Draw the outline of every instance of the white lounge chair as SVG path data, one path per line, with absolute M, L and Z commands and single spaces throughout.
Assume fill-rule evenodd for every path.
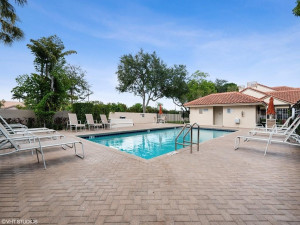
M 101 123 L 97 123 L 97 121 L 93 119 L 93 115 L 91 114 L 85 114 L 86 118 L 86 124 L 88 125 L 89 131 L 92 126 L 95 130 L 95 127 L 100 128 L 98 127 L 103 127 L 103 124 Z
M 29 132 L 19 133 L 15 133 L 13 134 L 9 133 L 9 132 L 6 127 L 4 127 L 0 122 L 0 129 L 1 127 L 0 134 L 0 149 L 1 149 L 6 146 L 8 142 L 2 139 L 5 139 L 5 137 L 14 138 L 20 138 L 27 137 L 26 141 L 27 140 L 29 142 L 35 142 L 36 137 L 40 138 L 41 139 L 52 139 L 63 138 L 64 136 L 55 131 L 55 133 L 44 133 L 40 132 L 36 133 Z M 5 132 L 7 133 L 4 133 Z
M 285 125 L 281 127 L 273 126 L 273 129 L 271 130 L 262 129 L 262 130 L 254 129 L 250 131 L 249 130 L 249 135 L 264 134 L 269 134 L 273 132 L 274 135 L 281 134 L 286 134 L 292 130 L 294 126 L 298 127 L 300 123 L 300 117 L 298 116 L 293 122 L 290 126 L 286 127 L 286 125 Z
M 158 122 L 161 123 L 165 123 L 166 121 L 166 116 L 161 116 L 159 117 L 158 118 Z
M 109 123 L 105 114 L 100 114 L 101 121 L 103 125 L 103 126 L 108 127 L 111 129 L 111 125 L 112 125 L 110 122 Z
M 52 133 L 56 132 L 55 130 L 46 128 L 45 127 L 41 128 L 28 128 L 27 126 L 20 124 L 21 125 L 15 124 L 8 124 L 6 120 L 2 117 L 0 115 L 0 123 L 7 129 L 9 133 L 13 134 L 22 133 L 29 133 L 27 132 L 33 133 L 37 133 L 41 132 L 41 133 L 45 132 L 48 133 Z
M 74 129 L 75 127 L 75 129 L 77 133 L 77 128 L 85 129 L 85 124 L 82 124 L 80 120 L 77 119 L 77 115 L 73 113 L 68 113 L 69 121 L 67 125 L 67 127 L 70 127 L 71 132 L 73 127 Z
M 271 131 L 276 127 L 277 130 L 283 130 L 288 128 L 289 127 L 289 123 L 290 121 L 293 117 L 292 116 L 288 118 L 283 125 L 274 124 L 272 127 L 267 127 L 267 126 L 265 127 L 261 125 L 257 126 L 253 129 L 253 131 L 257 130 L 262 131 Z
M 0 140 L 2 141 L 4 140 L 10 143 L 12 147 L 12 151 L 0 154 L 0 156 L 28 150 L 35 150 L 36 152 L 38 162 L 39 162 L 38 151 L 42 156 L 43 163 L 44 165 L 45 170 L 46 168 L 46 164 L 44 154 L 44 150 L 45 148 L 54 147 L 61 147 L 65 149 L 65 146 L 72 148 L 74 148 L 75 152 L 75 155 L 83 159 L 84 157 L 84 151 L 83 144 L 82 142 L 75 139 L 67 138 L 58 139 L 54 140 L 46 141 L 41 141 L 41 137 L 36 136 L 32 137 L 33 136 L 26 137 L 28 136 L 16 137 L 10 137 L 10 136 L 1 124 L 0 125 L 0 131 L 3 136 L 2 136 Z M 77 154 L 76 144 L 79 144 L 77 143 L 81 144 L 82 150 L 82 155 Z M 29 141 L 27 140 L 32 138 L 33 138 L 37 141 L 29 143 L 24 143 L 24 141 Z M 42 137 L 46 139 L 46 136 Z
M 294 126 L 290 131 L 285 134 L 281 133 L 277 133 L 275 137 L 274 134 L 275 128 L 269 135 L 269 137 L 265 137 L 249 136 L 237 136 L 235 139 L 235 144 L 234 148 L 236 151 L 239 147 L 240 143 L 240 139 L 242 139 L 245 141 L 244 142 L 252 140 L 256 141 L 260 141 L 267 142 L 267 144 L 265 150 L 264 155 L 266 155 L 268 148 L 271 143 L 278 143 L 292 145 L 300 146 L 300 139 L 299 135 L 295 134 L 295 130 L 298 128 L 299 124 L 298 122 L 298 126 Z

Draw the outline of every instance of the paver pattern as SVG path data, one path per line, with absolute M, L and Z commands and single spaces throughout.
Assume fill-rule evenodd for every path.
M 264 143 L 253 142 L 241 143 L 241 148 L 237 151 L 233 151 L 234 137 L 240 134 L 245 134 L 248 130 L 241 130 L 225 136 L 202 143 L 198 153 L 195 146 L 193 154 L 189 154 L 189 149 L 181 151 L 176 155 L 159 157 L 152 160 L 141 160 L 127 154 L 84 140 L 86 158 L 82 160 L 74 156 L 74 150 L 49 149 L 45 151 L 47 170 L 43 169 L 42 163 L 37 163 L 36 157 L 29 152 L 21 153 L 0 157 L 0 224 L 5 222 L 9 219 L 35 219 L 40 224 L 99 224 L 112 225 L 131 224 L 160 225 L 167 224 L 182 225 L 199 225 L 203 224 L 226 225 L 242 224 L 247 225 L 295 225 L 300 223 L 300 148 L 294 147 L 272 144 L 267 155 L 263 157 Z M 71 137 L 82 133 L 77 133 L 63 132 Z M 148 127 L 141 125 L 134 128 Z

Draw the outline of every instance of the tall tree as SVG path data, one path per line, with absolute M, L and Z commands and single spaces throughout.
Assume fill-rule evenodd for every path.
M 294 15 L 296 16 L 300 16 L 300 0 L 297 0 L 296 5 L 296 6 L 293 10 Z
M 22 39 L 24 35 L 23 31 L 18 27 L 16 26 L 16 22 L 20 20 L 16 14 L 15 9 L 12 4 L 10 4 L 8 0 L 0 0 L 0 22 L 1 26 L 0 37 L 0 42 L 2 42 L 7 45 L 11 45 L 14 41 Z M 15 3 L 20 6 L 24 6 L 27 2 L 27 0 L 15 0 Z
M 17 86 L 12 89 L 13 98 L 23 99 L 27 107 L 33 109 L 41 122 L 50 124 L 55 112 L 62 109 L 67 106 L 70 97 L 69 92 L 72 88 L 74 92 L 74 87 L 77 88 L 77 82 L 83 81 L 82 76 L 77 74 L 67 75 L 64 56 L 70 54 L 75 53 L 75 51 L 68 51 L 64 52 L 64 46 L 62 42 L 55 34 L 54 36 L 46 37 L 36 40 L 31 40 L 31 44 L 27 45 L 35 56 L 34 63 L 37 73 L 28 74 L 22 75 L 16 78 Z M 80 86 L 89 86 L 86 84 L 80 84 Z
M 121 57 L 116 74 L 118 75 L 118 81 L 119 83 L 116 89 L 121 92 L 129 92 L 141 97 L 143 102 L 143 112 L 146 113 L 146 108 L 150 101 L 155 101 L 163 97 L 163 94 L 166 88 L 167 80 L 169 79 L 167 66 L 163 62 L 154 51 L 152 54 L 146 53 L 141 49 L 136 55 L 128 54 Z
M 54 88 L 54 78 L 51 73 L 55 66 L 59 63 L 64 64 L 65 62 L 65 56 L 68 55 L 72 54 L 77 53 L 76 51 L 72 50 L 66 51 L 64 52 L 65 47 L 63 43 L 60 38 L 55 35 L 54 35 L 47 37 L 43 37 L 37 40 L 30 39 L 32 40 L 29 41 L 33 44 L 27 44 L 27 46 L 35 56 L 34 64 L 37 72 L 39 72 L 41 76 L 44 76 L 49 78 L 51 82 L 51 89 L 53 92 Z
M 185 65 L 174 65 L 174 67 L 170 68 L 169 69 L 170 80 L 164 93 L 167 98 L 171 98 L 172 99 L 174 104 L 186 110 L 187 112 L 187 108 L 183 105 L 188 101 L 187 95 L 189 91 L 187 80 L 188 73 Z
M 220 79 L 216 79 L 215 82 L 215 86 L 218 93 L 227 92 L 227 90 L 225 86 L 226 82 L 227 83 L 229 82 L 226 80 Z
M 198 70 L 196 72 L 192 74 L 191 78 L 187 83 L 189 91 L 188 92 L 187 96 L 187 100 L 190 101 L 194 100 L 200 97 L 203 97 L 210 94 L 218 92 L 216 90 L 215 84 L 211 81 L 206 79 L 210 76 L 208 75 L 210 74 L 202 72 Z
M 93 93 L 89 90 L 90 86 L 85 78 L 86 74 L 86 72 L 82 70 L 80 66 L 68 65 L 64 67 L 64 68 L 66 75 L 70 83 L 69 93 L 69 97 L 72 104 L 74 103 L 72 102 L 79 100 L 84 100 L 87 96 L 88 98 L 88 94 L 92 94 Z

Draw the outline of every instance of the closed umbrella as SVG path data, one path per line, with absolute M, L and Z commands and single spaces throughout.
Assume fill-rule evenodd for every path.
M 267 112 L 267 115 L 273 115 L 275 118 L 275 113 L 274 100 L 272 96 L 269 101 Z
M 160 105 L 159 113 L 160 115 L 163 114 L 162 107 L 162 105 Z

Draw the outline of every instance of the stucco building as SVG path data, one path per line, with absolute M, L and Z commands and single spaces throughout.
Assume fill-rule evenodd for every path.
M 243 88 L 240 92 L 229 92 L 212 94 L 192 101 L 185 104 L 185 106 L 190 108 L 190 122 L 192 123 L 196 122 L 201 125 L 210 125 L 230 127 L 252 128 L 262 119 L 266 119 L 266 110 L 270 97 L 274 97 L 274 102 L 277 120 L 286 120 L 288 117 L 288 111 L 296 102 L 300 100 L 300 88 L 296 88 L 284 86 L 276 87 L 270 87 L 254 82 L 249 82 L 247 88 Z

